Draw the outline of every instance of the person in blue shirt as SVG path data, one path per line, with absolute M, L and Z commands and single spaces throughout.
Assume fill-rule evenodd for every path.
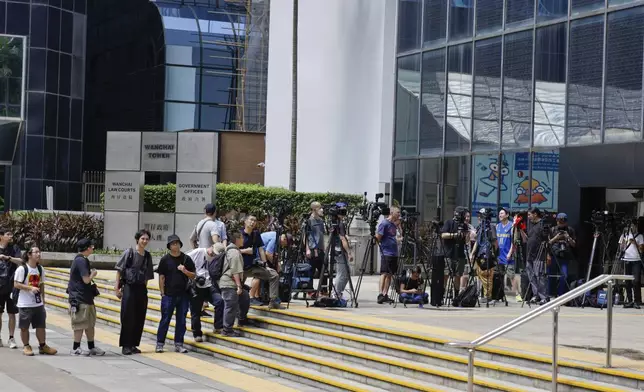
M 520 290 L 520 276 L 516 276 L 516 265 L 513 257 L 515 244 L 512 237 L 513 227 L 513 222 L 509 221 L 510 216 L 509 212 L 505 208 L 501 208 L 498 213 L 499 222 L 496 226 L 496 233 L 499 249 L 498 258 L 500 272 L 505 274 L 504 283 L 506 286 L 509 279 L 512 290 L 516 295 L 518 301 L 521 301 Z
M 275 231 L 271 231 L 269 232 L 265 232 L 261 234 L 261 238 L 264 245 L 264 251 L 268 266 L 279 273 L 281 270 L 281 266 L 278 259 L 279 255 L 275 254 L 277 249 L 276 238 L 277 236 Z M 251 285 L 251 292 L 255 295 L 254 299 L 258 300 L 260 283 L 259 279 L 253 279 Z M 286 247 L 288 243 L 288 234 L 281 234 L 280 246 L 282 249 Z M 259 253 L 257 253 L 255 257 L 259 257 Z
M 398 243 L 397 232 L 400 216 L 400 208 L 396 207 L 390 207 L 390 215 L 379 223 L 376 233 L 376 240 L 378 241 L 381 252 L 380 285 L 380 293 L 376 301 L 381 304 L 386 302 L 390 304 L 391 300 L 388 296 L 388 290 L 391 284 L 392 276 L 398 272 Z

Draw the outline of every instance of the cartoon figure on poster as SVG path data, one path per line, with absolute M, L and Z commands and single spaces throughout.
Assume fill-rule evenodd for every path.
M 536 206 L 546 203 L 549 200 L 547 196 L 551 193 L 552 189 L 545 182 L 541 182 L 535 179 L 530 180 L 529 177 L 525 177 L 525 179 L 519 183 L 515 191 L 517 196 L 513 203 L 519 206 L 526 206 L 530 203 Z
M 509 173 L 509 167 L 504 155 L 502 155 L 501 163 L 497 162 L 499 161 L 498 156 L 488 158 L 489 162 L 486 167 L 484 163 L 479 162 L 477 165 L 481 171 L 487 172 L 486 176 L 480 177 L 477 191 L 479 196 L 487 198 L 495 194 L 499 186 L 499 177 L 500 179 L 500 187 L 501 191 L 506 191 L 508 187 L 505 182 L 506 178 Z

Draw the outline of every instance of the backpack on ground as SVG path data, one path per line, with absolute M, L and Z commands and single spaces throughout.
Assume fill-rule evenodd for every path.
M 17 306 L 18 300 L 20 293 L 20 289 L 13 287 L 11 297 L 14 304 L 15 305 Z M 24 268 L 24 277 L 22 282 L 20 283 L 24 284 L 27 280 L 28 276 L 28 266 L 25 264 L 18 268 Z M 37 266 L 38 272 L 40 277 L 42 277 L 43 272 L 43 268 L 39 263 Z
M 208 262 L 207 269 L 210 277 L 213 284 L 217 284 L 225 272 L 223 268 L 225 262 L 225 258 L 228 250 L 226 249 L 225 251 L 215 255 L 215 257 L 212 261 Z
M 302 290 L 309 290 L 313 289 L 313 271 L 311 265 L 307 263 L 298 263 L 294 265 L 291 289 Z
M 474 307 L 477 302 L 478 295 L 477 284 L 472 284 L 463 291 L 461 292 L 453 299 L 453 306 L 458 307 Z

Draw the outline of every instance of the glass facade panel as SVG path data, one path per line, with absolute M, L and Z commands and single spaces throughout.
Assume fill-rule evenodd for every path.
M 442 43 L 446 41 L 447 23 L 447 4 L 448 0 L 425 0 L 424 12 L 423 41 L 425 46 Z
M 420 154 L 423 155 L 442 152 L 443 148 L 445 116 L 445 49 L 441 49 L 424 53 L 422 65 L 422 98 L 420 126 Z
M 601 142 L 603 64 L 603 47 L 604 25 L 603 15 L 590 18 L 572 21 L 570 25 L 570 38 L 567 101 L 568 101 L 566 135 L 568 145 L 596 143 Z
M 472 150 L 498 150 L 499 146 L 501 115 L 501 69 L 502 47 L 501 37 L 476 41 L 475 52 L 475 66 L 473 114 L 474 122 Z
M 398 66 L 396 100 L 395 143 L 395 156 L 418 155 L 418 124 L 419 98 L 421 81 L 420 68 L 420 54 L 411 56 L 398 58 Z
M 48 11 L 47 7 L 38 5 L 33 5 L 31 8 L 31 16 L 30 41 L 31 47 L 46 48 L 47 42 Z
M 19 37 L 4 36 L 0 38 L 0 69 L 2 69 L 0 76 L 0 116 L 18 118 L 22 117 L 22 100 L 23 62 L 24 39 Z
M 439 216 L 438 210 L 439 202 L 439 192 L 441 180 L 441 158 L 434 158 L 432 159 L 420 159 L 420 178 L 419 183 L 420 187 L 419 192 L 420 197 L 419 204 L 422 217 L 427 222 L 433 220 Z
M 23 35 L 29 35 L 29 26 L 30 8 L 29 4 L 22 4 L 9 2 L 6 6 L 6 11 L 8 16 L 6 19 L 6 30 L 8 34 Z
M 608 14 L 606 51 L 606 70 L 604 138 L 606 142 L 627 142 L 641 139 L 642 111 L 642 84 L 644 32 L 644 7 L 639 7 Z
M 194 104 L 167 102 L 165 105 L 165 123 L 166 127 L 165 131 L 178 131 L 198 129 L 197 123 L 198 117 L 198 105 Z
M 567 17 L 568 13 L 568 0 L 538 0 L 537 19 L 538 22 Z
M 166 80 L 165 84 L 166 92 L 166 99 L 175 101 L 194 102 L 198 102 L 200 98 L 200 90 L 201 82 L 199 73 L 197 68 L 191 67 L 186 67 L 166 66 Z
M 471 37 L 473 34 L 474 8 L 474 0 L 450 0 L 449 35 L 450 40 L 456 40 Z
M 477 8 L 476 23 L 477 35 L 496 32 L 500 32 L 502 30 L 503 16 L 503 8 L 504 6 L 503 1 L 495 0 L 477 0 Z
M 569 0 L 572 2 L 571 7 L 572 8 L 571 13 L 573 16 L 584 12 L 600 9 L 605 7 L 605 0 Z
M 58 8 L 48 7 L 48 37 L 47 48 L 56 51 L 60 50 L 60 40 L 61 18 L 61 12 Z
M 397 36 L 398 42 L 398 52 L 402 52 L 420 47 L 421 22 L 422 8 L 422 0 L 398 0 L 398 32 Z
M 394 200 L 398 201 L 401 206 L 405 208 L 416 208 L 416 194 L 418 179 L 417 160 L 405 160 L 395 162 L 394 169 L 394 183 L 393 196 Z
M 461 206 L 470 207 L 470 202 L 469 192 L 470 186 L 470 177 L 471 169 L 469 156 L 462 156 L 460 157 L 448 157 L 444 159 L 444 211 L 443 218 L 449 216 L 457 206 Z
M 507 0 L 506 11 L 506 29 L 531 24 L 534 19 L 534 12 L 535 0 Z
M 448 65 L 447 84 L 448 88 L 447 105 L 447 126 L 445 136 L 445 145 L 447 151 L 469 151 L 470 146 L 472 99 L 472 43 L 467 43 L 460 45 L 450 47 L 448 53 Z
M 38 135 L 42 136 L 44 132 L 45 103 L 45 95 L 42 93 L 35 93 L 29 92 L 27 99 L 28 104 L 27 111 L 27 134 L 32 135 Z
M 505 36 L 504 57 L 503 117 L 502 130 L 502 146 L 512 148 L 530 146 L 532 113 L 531 106 L 533 94 L 532 81 L 532 66 L 533 40 L 532 31 L 526 31 Z
M 565 124 L 566 72 L 566 53 L 567 25 L 564 23 L 537 29 L 536 35 L 535 74 L 534 109 L 534 146 L 556 146 L 565 144 L 564 128 Z

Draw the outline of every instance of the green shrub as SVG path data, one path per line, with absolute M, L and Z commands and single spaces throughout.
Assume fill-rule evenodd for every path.
M 216 203 L 220 212 L 236 211 L 254 214 L 261 218 L 266 215 L 265 206 L 267 202 L 280 199 L 288 201 L 293 207 L 293 215 L 299 215 L 309 210 L 311 201 L 317 201 L 323 204 L 329 204 L 335 202 L 346 202 L 349 209 L 353 209 L 362 204 L 362 196 L 356 195 L 329 193 L 315 193 L 295 192 L 280 188 L 249 184 L 229 184 L 221 183 L 216 185 L 217 197 Z M 175 197 L 176 187 L 173 183 L 164 185 L 145 185 L 144 190 L 144 206 L 146 212 L 160 212 L 173 213 L 175 209 Z
M 38 246 L 42 251 L 59 252 L 76 252 L 75 245 L 82 238 L 94 239 L 97 249 L 102 247 L 104 228 L 102 219 L 91 215 L 25 212 L 19 213 L 7 213 L 0 215 L 0 227 L 11 229 L 14 234 L 14 242 L 23 249 L 33 245 Z

